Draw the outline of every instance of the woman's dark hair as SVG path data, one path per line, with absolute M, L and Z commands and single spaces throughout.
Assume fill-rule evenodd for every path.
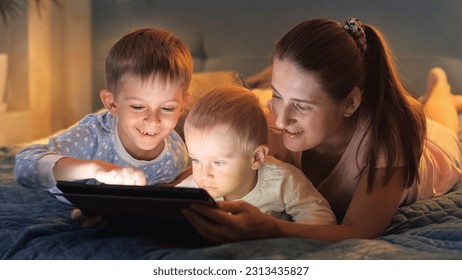
M 368 191 L 371 191 L 372 185 L 376 170 L 378 156 L 381 149 L 385 153 L 387 165 L 383 185 L 389 181 L 395 169 L 396 163 L 402 160 L 405 171 L 405 186 L 410 187 L 419 177 L 419 164 L 426 132 L 425 117 L 420 105 L 405 89 L 399 79 L 393 64 L 391 53 L 381 33 L 376 29 L 367 25 L 361 25 L 365 34 L 367 47 L 363 47 L 358 39 L 338 22 L 327 19 L 315 19 L 302 22 L 285 34 L 278 43 L 273 54 L 273 59 L 285 60 L 295 64 L 303 71 L 313 73 L 318 77 L 326 92 L 334 99 L 339 101 L 344 100 L 355 87 L 363 91 L 363 101 L 359 109 L 360 116 L 365 117 L 368 123 L 368 132 L 370 136 L 370 142 L 366 144 L 365 164 L 361 170 L 361 174 L 368 171 Z

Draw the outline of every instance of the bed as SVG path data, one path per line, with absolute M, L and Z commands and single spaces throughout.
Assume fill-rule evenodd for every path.
M 160 236 L 147 232 L 130 232 L 113 227 L 83 228 L 70 221 L 70 212 L 72 207 L 59 201 L 47 192 L 31 188 L 22 187 L 15 182 L 13 174 L 14 155 L 15 147 L 3 147 L 0 152 L 0 259 L 70 259 L 74 260 L 91 259 L 101 260 L 178 259 L 338 259 L 462 259 L 462 183 L 457 184 L 452 191 L 440 197 L 422 201 L 399 208 L 388 229 L 383 236 L 370 240 L 351 239 L 335 243 L 294 238 L 281 238 L 240 242 L 216 246 L 208 243 L 188 231 L 166 236 L 164 231 Z
M 417 95 L 425 90 L 425 73 L 431 66 L 440 66 L 446 69 L 455 92 L 462 92 L 462 37 L 460 28 L 462 19 L 458 14 L 462 6 L 459 1 L 446 1 L 439 3 L 432 1 L 387 1 L 357 1 L 354 6 L 342 1 L 282 1 L 276 0 L 254 1 L 178 1 L 143 1 L 135 2 L 102 0 L 92 1 L 93 37 L 93 76 L 95 92 L 102 87 L 103 80 L 102 61 L 107 50 L 119 37 L 134 26 L 146 25 L 166 28 L 185 40 L 194 55 L 195 69 L 191 89 L 194 98 L 209 87 L 227 82 L 236 75 L 244 76 L 251 86 L 264 89 L 269 83 L 264 71 L 269 62 L 271 51 L 277 39 L 294 24 L 305 18 L 329 17 L 341 20 L 350 16 L 356 16 L 379 27 L 388 35 L 406 86 Z M 371 240 L 353 239 L 334 243 L 294 238 L 281 238 L 238 242 L 224 245 L 209 244 L 189 229 L 183 231 L 173 230 L 169 234 L 126 230 L 113 227 L 81 228 L 70 220 L 71 206 L 61 203 L 47 192 L 19 185 L 15 180 L 13 170 L 15 153 L 26 144 L 19 144 L 0 147 L 0 259 L 71 259 L 75 260 L 202 259 L 380 259 L 462 259 L 462 181 L 447 194 L 399 208 L 384 235 Z M 271 17 L 282 11 L 291 17 Z M 99 109 L 99 103 L 95 101 L 94 109 Z

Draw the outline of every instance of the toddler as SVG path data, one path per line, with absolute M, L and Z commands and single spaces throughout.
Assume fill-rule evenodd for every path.
M 221 200 L 243 200 L 257 207 L 262 211 L 275 217 L 307 224 L 334 224 L 336 220 L 330 206 L 299 169 L 268 155 L 268 133 L 265 110 L 256 95 L 243 87 L 233 86 L 226 86 L 213 89 L 198 100 L 191 109 L 186 119 L 184 128 L 185 140 L 192 163 L 192 175 L 177 186 L 198 187 L 206 189 L 213 198 Z

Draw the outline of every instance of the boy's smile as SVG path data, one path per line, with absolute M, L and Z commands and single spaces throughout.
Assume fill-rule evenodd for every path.
M 148 132 L 140 130 L 139 129 L 140 133 L 142 133 L 144 135 L 150 136 L 154 136 L 160 134 L 158 133 L 152 132 Z

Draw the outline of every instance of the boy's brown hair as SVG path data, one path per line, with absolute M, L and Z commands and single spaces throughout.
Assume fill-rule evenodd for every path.
M 244 87 L 236 86 L 222 86 L 211 90 L 198 99 L 191 109 L 186 119 L 186 124 L 196 129 L 205 130 L 212 129 L 217 125 L 228 125 L 231 133 L 237 136 L 237 140 L 242 146 L 244 152 L 251 153 L 260 145 L 268 145 L 268 132 L 265 111 L 257 96 L 252 92 Z
M 142 28 L 129 33 L 120 39 L 110 50 L 106 58 L 106 86 L 110 92 L 116 93 L 122 80 L 129 76 L 139 77 L 144 81 L 151 78 L 156 77 L 162 81 L 179 82 L 183 87 L 185 94 L 188 90 L 192 74 L 192 58 L 187 45 L 174 35 L 164 30 L 149 28 Z

